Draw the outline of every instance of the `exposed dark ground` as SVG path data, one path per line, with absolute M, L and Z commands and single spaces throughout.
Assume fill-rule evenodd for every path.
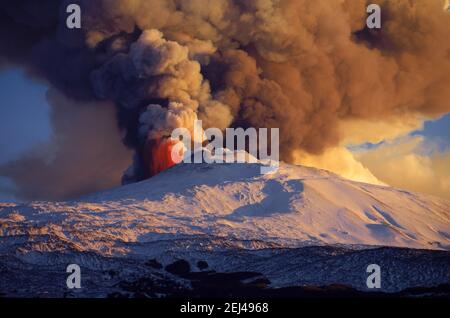
M 200 251 L 168 256 L 163 252 L 159 258 L 140 259 L 129 257 L 105 257 L 94 253 L 40 252 L 25 258 L 21 255 L 0 254 L 0 295 L 4 297 L 56 297 L 60 298 L 85 297 L 140 297 L 157 298 L 174 297 L 211 298 L 218 297 L 232 298 L 253 297 L 274 298 L 381 297 L 385 298 L 400 297 L 439 297 L 450 298 L 450 252 L 386 247 L 360 250 L 349 249 L 341 247 L 317 246 L 289 249 Z M 372 263 L 378 263 L 382 269 L 382 288 L 378 290 L 369 290 L 366 286 L 366 266 Z M 66 266 L 72 263 L 79 264 L 82 272 L 81 289 L 68 289 L 66 285 Z

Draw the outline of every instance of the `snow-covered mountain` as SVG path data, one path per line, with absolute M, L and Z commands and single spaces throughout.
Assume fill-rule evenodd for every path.
M 120 253 L 123 249 L 122 242 L 140 242 L 194 235 L 208 235 L 245 240 L 272 242 L 285 246 L 328 244 L 350 244 L 381 245 L 431 249 L 450 249 L 450 202 L 434 197 L 392 188 L 349 181 L 329 172 L 312 168 L 282 164 L 276 173 L 261 175 L 259 164 L 181 164 L 148 180 L 88 196 L 76 201 L 64 202 L 32 202 L 28 204 L 2 203 L 0 208 L 3 236 L 22 234 L 44 233 L 55 236 L 84 250 L 100 251 L 105 254 Z
M 333 250 L 322 254 L 349 260 L 340 269 L 369 261 L 366 256 L 355 260 L 356 253 L 373 250 L 373 245 L 439 250 L 450 250 L 450 202 L 439 198 L 392 188 L 349 181 L 327 171 L 281 163 L 279 171 L 264 175 L 260 173 L 260 164 L 181 164 L 171 168 L 150 179 L 66 202 L 0 203 L 0 256 L 3 262 L 0 272 L 7 273 L 10 285 L 14 285 L 15 268 L 34 270 L 38 267 L 76 262 L 83 264 L 92 270 L 100 270 L 111 267 L 126 268 L 125 260 L 133 261 L 155 259 L 165 265 L 179 258 L 195 262 L 205 258 L 213 269 L 223 271 L 256 271 L 268 277 L 274 286 L 311 283 L 344 283 L 358 287 L 364 286 L 364 270 L 355 278 L 345 272 L 333 277 L 320 275 L 321 271 L 302 265 L 303 270 L 309 269 L 309 276 L 298 277 L 300 260 L 305 261 L 304 251 L 311 246 L 332 246 Z M 431 285 L 450 281 L 448 270 L 438 261 L 436 266 L 418 267 L 396 255 L 404 268 L 395 272 L 396 278 L 409 266 L 422 271 L 423 278 L 415 283 L 392 280 L 384 286 L 388 292 L 408 287 Z M 449 252 L 443 252 L 438 259 L 449 265 Z M 425 251 L 417 251 L 417 259 L 426 260 Z M 11 291 L 3 286 L 3 293 Z M 279 265 L 283 272 L 277 271 Z M 431 270 L 430 275 L 424 273 Z

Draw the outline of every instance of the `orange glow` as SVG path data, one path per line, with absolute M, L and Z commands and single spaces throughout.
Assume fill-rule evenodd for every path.
M 144 153 L 144 162 L 145 164 L 147 177 L 151 177 L 157 174 L 162 171 L 171 167 L 177 163 L 172 160 L 171 154 L 173 147 L 177 142 L 168 138 L 158 138 L 154 139 L 148 140 L 145 146 Z

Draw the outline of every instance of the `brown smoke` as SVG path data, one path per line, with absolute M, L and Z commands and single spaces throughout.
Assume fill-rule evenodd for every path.
M 114 101 L 118 108 L 119 125 L 126 131 L 125 143 L 138 152 L 155 133 L 185 124 L 186 119 L 198 117 L 207 125 L 223 128 L 227 126 L 280 127 L 281 159 L 293 162 L 295 150 L 315 155 L 337 146 L 346 138 L 346 124 L 356 133 L 354 122 L 362 123 L 358 129 L 364 132 L 364 122 L 390 122 L 437 117 L 450 111 L 450 15 L 442 10 L 442 1 L 378 0 L 382 10 L 382 29 L 373 31 L 365 28 L 367 0 L 318 1 L 302 0 L 256 0 L 252 1 L 224 0 L 90 0 L 80 1 L 83 17 L 83 30 L 73 35 L 62 26 L 45 25 L 41 20 L 25 23 L 13 9 L 4 11 L 15 31 L 32 30 L 27 39 L 20 42 L 17 48 L 33 48 L 31 56 L 12 54 L 15 49 L 0 49 L 0 54 L 14 62 L 24 63 L 73 98 L 100 98 Z M 43 63 L 36 63 L 36 56 L 41 57 L 45 47 L 62 71 Z M 135 159 L 134 173 L 139 174 L 140 158 Z M 86 88 L 86 77 L 91 79 L 91 88 Z
M 122 22 L 115 27 L 125 31 L 134 23 L 141 30 L 157 29 L 168 39 L 188 48 L 191 58 L 201 63 L 204 76 L 211 82 L 214 97 L 228 107 L 233 117 L 233 125 L 264 127 L 280 127 L 283 159 L 289 159 L 293 150 L 298 148 L 313 153 L 319 153 L 328 147 L 338 145 L 340 138 L 338 127 L 340 122 L 350 119 L 378 120 L 383 121 L 408 114 L 435 117 L 450 111 L 450 66 L 448 33 L 450 29 L 450 16 L 443 11 L 440 1 L 379 1 L 383 15 L 382 31 L 366 31 L 365 26 L 365 1 L 163 1 L 107 1 L 103 13 L 104 21 L 97 23 L 87 35 L 90 46 L 111 35 L 107 28 L 113 20 Z M 214 126 L 218 120 L 210 121 L 205 111 L 198 116 Z

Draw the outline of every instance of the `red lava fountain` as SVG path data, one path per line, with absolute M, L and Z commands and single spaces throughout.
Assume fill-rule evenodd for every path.
M 157 138 L 148 140 L 145 146 L 143 158 L 146 169 L 146 177 L 148 178 L 153 176 L 164 170 L 169 168 L 176 164 L 171 155 L 173 147 L 177 142 L 168 138 Z

